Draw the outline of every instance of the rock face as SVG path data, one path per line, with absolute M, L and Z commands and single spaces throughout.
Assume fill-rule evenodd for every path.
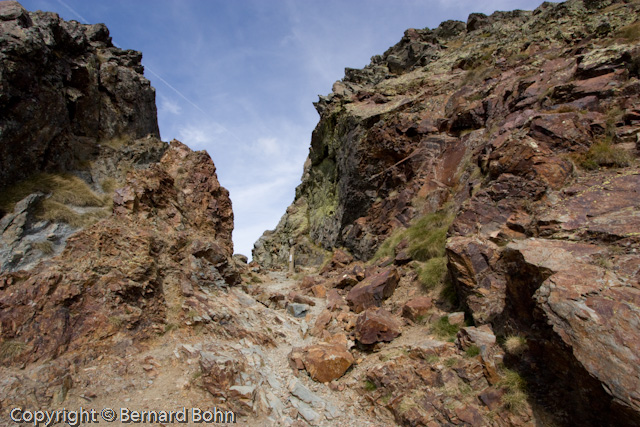
M 294 201 L 276 229 L 265 233 L 254 248 L 254 258 L 267 267 L 284 265 L 293 246 L 297 265 L 318 265 L 323 250 L 346 249 L 356 260 L 367 261 L 378 251 L 399 269 L 415 267 L 418 275 L 431 281 L 430 270 L 412 264 L 439 257 L 445 262 L 457 299 L 479 329 L 487 325 L 498 336 L 527 339 L 525 357 L 506 356 L 504 361 L 527 378 L 539 404 L 559 415 L 557 423 L 595 425 L 640 425 L 638 354 L 640 335 L 638 296 L 640 290 L 639 181 L 640 97 L 637 2 L 570 0 L 557 4 L 546 2 L 534 11 L 497 12 L 492 15 L 472 14 L 466 22 L 447 21 L 435 29 L 409 29 L 401 41 L 361 70 L 346 69 L 344 79 L 334 84 L 332 93 L 315 103 L 321 118 L 312 136 L 310 151 Z M 427 236 L 401 245 L 396 236 L 414 236 L 421 219 L 435 212 L 452 215 L 444 256 L 420 255 L 415 243 L 429 244 Z M 386 299 L 384 290 L 362 292 L 371 287 L 371 276 L 360 283 L 347 274 L 335 280 L 346 288 L 353 286 L 346 299 L 357 313 Z M 474 410 L 460 409 L 459 418 L 476 425 Z M 397 419 L 412 425 L 427 424 L 408 413 Z M 488 379 L 495 377 L 495 360 L 485 366 Z M 495 392 L 486 391 L 484 403 L 494 406 Z M 472 354 L 477 346 L 464 344 Z M 371 380 L 378 385 L 382 377 L 374 376 Z
M 0 4 L 0 31 L 3 35 L 0 44 L 0 166 L 0 272 L 31 268 L 40 260 L 61 253 L 71 233 L 109 215 L 112 190 L 123 182 L 127 171 L 136 168 L 143 168 L 160 159 L 168 146 L 159 139 L 155 102 L 155 91 L 144 76 L 140 52 L 115 48 L 104 24 L 87 25 L 61 20 L 57 14 L 41 12 L 28 12 L 17 2 L 3 0 Z M 64 187 L 77 195 L 61 197 Z M 80 190 L 89 197 L 76 197 Z
M 110 338 L 120 332 L 139 339 L 151 336 L 157 329 L 161 330 L 181 312 L 181 307 L 189 307 L 189 300 L 199 288 L 218 289 L 237 283 L 238 273 L 232 260 L 233 246 L 231 240 L 233 217 L 227 191 L 218 184 L 213 163 L 205 152 L 193 152 L 178 141 L 173 142 L 161 161 L 148 169 L 131 173 L 124 187 L 116 192 L 113 216 L 73 235 L 61 255 L 48 262 L 39 263 L 31 272 L 21 271 L 0 275 L 1 341 L 15 343 L 18 350 L 2 362 L 16 364 L 60 356 L 66 352 L 84 350 L 86 358 L 110 346 Z
M 115 48 L 104 24 L 84 25 L 74 21 L 66 22 L 53 13 L 41 12 L 28 12 L 16 1 L 2 1 L 0 5 L 0 30 L 4 36 L 0 45 L 0 61 L 2 68 L 0 79 L 0 184 L 3 188 L 37 171 L 77 168 L 78 163 L 88 160 L 101 142 L 122 138 L 138 139 L 150 135 L 159 137 L 155 103 L 155 91 L 144 77 L 140 52 Z

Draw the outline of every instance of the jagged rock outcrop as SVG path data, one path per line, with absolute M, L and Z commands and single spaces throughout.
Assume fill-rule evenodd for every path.
M 159 139 L 155 102 L 155 91 L 144 76 L 140 52 L 115 48 L 104 24 L 83 25 L 73 21 L 63 21 L 57 14 L 44 12 L 28 12 L 16 1 L 1 1 L 0 7 L 0 173 L 0 272 L 31 268 L 40 260 L 60 253 L 72 233 L 101 218 L 108 216 L 113 189 L 122 182 L 128 170 L 144 167 L 159 160 L 168 146 Z
M 233 217 L 227 191 L 218 184 L 213 163 L 205 152 L 195 152 L 174 140 L 162 160 L 148 169 L 130 173 L 124 188 L 116 191 L 113 216 L 71 236 L 62 255 L 37 265 L 31 272 L 21 271 L 0 275 L 0 330 L 3 343 L 14 342 L 19 349 L 3 363 L 33 362 L 61 355 L 68 351 L 98 352 L 110 346 L 110 337 L 123 332 L 139 339 L 151 336 L 179 314 L 184 303 L 186 307 L 198 301 L 188 302 L 198 288 L 220 289 L 237 283 L 238 273 L 232 260 L 233 246 L 231 240 Z
M 3 36 L 0 42 L 0 63 L 2 67 L 0 79 L 0 183 L 3 188 L 37 171 L 76 169 L 79 162 L 90 160 L 99 143 L 117 138 L 139 139 L 148 135 L 159 136 L 155 103 L 155 91 L 144 77 L 140 53 L 114 47 L 105 24 L 84 25 L 74 21 L 63 21 L 57 14 L 46 12 L 28 12 L 16 1 L 2 1 L 0 5 L 0 30 Z
M 490 16 L 472 14 L 466 23 L 449 21 L 434 30 L 408 30 L 401 41 L 362 70 L 346 70 L 345 78 L 333 86 L 333 93 L 315 103 L 321 119 L 312 136 L 310 152 L 294 202 L 274 231 L 265 233 L 254 248 L 254 258 L 266 266 L 284 265 L 290 252 L 322 254 L 321 250 L 347 249 L 358 260 L 369 260 L 386 240 L 387 262 L 414 269 L 429 281 L 435 272 L 417 263 L 438 257 L 416 247 L 415 231 L 420 218 L 437 211 L 452 216 L 444 260 L 457 297 L 477 327 L 488 325 L 502 338 L 526 339 L 527 351 L 509 353 L 504 361 L 529 381 L 530 397 L 558 418 L 553 422 L 592 425 L 640 425 L 637 390 L 640 377 L 636 355 L 640 336 L 638 235 L 640 120 L 639 4 L 635 2 L 570 0 L 559 4 L 544 3 L 534 11 L 497 12 Z M 319 256 L 296 258 L 297 265 L 317 265 Z M 424 425 L 427 421 L 401 416 L 402 423 Z M 395 241 L 397 236 L 412 236 L 413 243 Z M 371 380 L 379 387 L 383 380 L 375 376 Z M 485 404 L 494 399 L 487 394 Z

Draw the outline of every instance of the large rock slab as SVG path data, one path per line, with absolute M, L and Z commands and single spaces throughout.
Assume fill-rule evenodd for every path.
M 505 296 L 507 281 L 498 269 L 497 265 L 501 254 L 500 248 L 489 240 L 476 237 L 457 237 L 449 238 L 446 248 L 449 264 L 449 270 L 454 280 L 454 284 L 458 293 L 464 300 L 470 310 L 475 322 L 481 324 L 486 323 L 501 313 L 505 305 Z
M 358 341 L 366 345 L 373 344 L 379 342 L 389 342 L 399 336 L 401 332 L 400 323 L 392 314 L 382 308 L 374 309 L 370 308 L 360 314 L 357 319 L 355 329 L 355 336 Z
M 347 295 L 346 300 L 350 306 L 357 314 L 370 307 L 377 307 L 381 306 L 383 300 L 390 297 L 397 286 L 400 279 L 399 273 L 395 267 L 388 267 L 376 274 L 366 278 L 351 289 Z
M 28 12 L 17 2 L 2 2 L 0 30 L 4 36 L 0 49 L 0 54 L 5 70 L 0 77 L 0 182 L 4 187 L 37 172 L 54 169 L 73 170 L 81 160 L 89 160 L 102 142 L 125 137 L 133 140 L 151 135 L 159 138 L 154 90 L 144 75 L 140 52 L 115 48 L 105 24 L 84 25 L 74 21 L 64 21 L 56 14 L 41 12 Z
M 535 297 L 538 306 L 544 314 L 546 320 L 564 343 L 570 347 L 574 356 L 590 374 L 600 381 L 605 389 L 619 403 L 640 412 L 640 329 L 640 286 L 622 281 L 613 273 L 594 266 L 575 264 L 571 267 L 559 272 L 548 278 L 537 291 Z
M 325 383 L 341 377 L 354 362 L 354 358 L 348 350 L 343 346 L 339 344 L 325 343 L 320 343 L 302 348 L 294 348 L 289 356 L 292 367 L 299 369 L 305 369 L 313 380 L 320 382 Z

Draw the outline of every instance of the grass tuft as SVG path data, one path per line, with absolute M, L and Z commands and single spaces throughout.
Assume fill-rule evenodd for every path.
M 447 316 L 443 316 L 431 327 L 431 332 L 437 336 L 442 339 L 449 339 L 447 340 L 455 339 L 455 337 L 460 328 L 459 325 L 451 325 Z
M 505 408 L 514 413 L 521 413 L 526 406 L 527 397 L 526 390 L 526 381 L 517 372 L 505 368 L 503 372 L 503 378 L 498 382 L 497 386 L 504 388 L 506 391 L 501 400 Z
M 16 203 L 30 194 L 38 192 L 47 194 L 50 196 L 41 202 L 36 213 L 36 218 L 56 222 L 63 222 L 75 227 L 85 227 L 109 215 L 108 209 L 113 201 L 110 195 L 100 196 L 93 192 L 88 184 L 81 179 L 71 174 L 60 174 L 38 173 L 23 181 L 4 189 L 0 194 L 0 209 L 10 213 L 14 209 Z M 81 214 L 74 211 L 68 205 L 80 207 L 91 207 L 103 209 Z
M 431 258 L 444 256 L 447 231 L 450 225 L 453 220 L 453 216 L 445 212 L 437 212 L 428 214 L 421 218 L 413 225 L 407 229 L 407 234 L 409 238 L 409 253 L 414 260 L 421 261 L 426 261 Z
M 52 255 L 54 252 L 53 244 L 50 241 L 46 240 L 42 240 L 44 241 L 33 242 L 31 245 L 32 248 L 41 252 L 45 255 Z
M 465 352 L 466 356 L 469 357 L 474 357 L 480 354 L 480 349 L 479 347 L 475 345 L 472 345 L 466 349 Z
M 628 41 L 636 41 L 640 40 L 640 23 L 634 23 L 621 28 L 617 32 L 617 36 L 624 39 Z
M 392 233 L 382 244 L 378 249 L 372 260 L 375 261 L 387 256 L 393 257 L 396 255 L 395 251 L 397 246 L 402 240 L 407 239 L 409 245 L 408 252 L 412 259 L 423 262 L 435 257 L 443 257 L 445 252 L 445 247 L 447 231 L 454 218 L 451 214 L 446 211 L 439 211 L 437 212 L 428 214 L 420 218 L 412 224 L 409 228 Z
M 632 161 L 632 156 L 625 150 L 612 144 L 609 139 L 606 138 L 593 144 L 586 153 L 576 155 L 576 160 L 579 166 L 587 170 L 594 170 L 600 167 L 626 167 L 630 165 Z
M 369 380 L 366 380 L 364 386 L 365 390 L 369 392 L 374 391 L 378 388 L 377 387 L 375 383 Z
M 504 343 L 505 350 L 510 354 L 515 355 L 519 355 L 523 353 L 527 348 L 527 343 L 525 338 L 517 335 L 514 335 L 507 337 Z
M 15 340 L 7 340 L 0 343 L 0 361 L 6 361 L 11 359 L 23 352 L 26 346 L 25 344 L 19 341 Z
M 418 279 L 425 289 L 430 290 L 441 286 L 445 283 L 447 276 L 447 258 L 443 256 L 430 259 L 424 263 L 419 265 L 417 269 Z

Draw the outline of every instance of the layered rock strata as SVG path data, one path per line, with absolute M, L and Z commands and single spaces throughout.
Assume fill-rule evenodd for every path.
M 253 257 L 267 267 L 283 265 L 293 245 L 299 266 L 312 265 L 322 259 L 323 250 L 346 249 L 357 259 L 368 261 L 386 239 L 394 252 L 387 262 L 414 267 L 434 256 L 393 239 L 406 229 L 410 236 L 420 218 L 435 211 L 453 216 L 444 258 L 459 301 L 476 326 L 489 325 L 501 339 L 527 340 L 526 352 L 508 353 L 504 362 L 528 380 L 532 399 L 559 416 L 556 422 L 595 425 L 640 425 L 637 388 L 640 378 L 637 356 L 640 334 L 638 305 L 640 240 L 638 235 L 640 120 L 640 95 L 637 2 L 570 0 L 559 4 L 545 3 L 534 11 L 497 12 L 490 16 L 472 14 L 466 23 L 449 21 L 432 30 L 407 30 L 401 42 L 360 70 L 346 69 L 345 78 L 334 85 L 333 93 L 315 103 L 321 118 L 312 136 L 310 152 L 295 200 L 274 231 L 266 233 L 256 244 Z M 382 379 L 371 377 L 378 387 Z

